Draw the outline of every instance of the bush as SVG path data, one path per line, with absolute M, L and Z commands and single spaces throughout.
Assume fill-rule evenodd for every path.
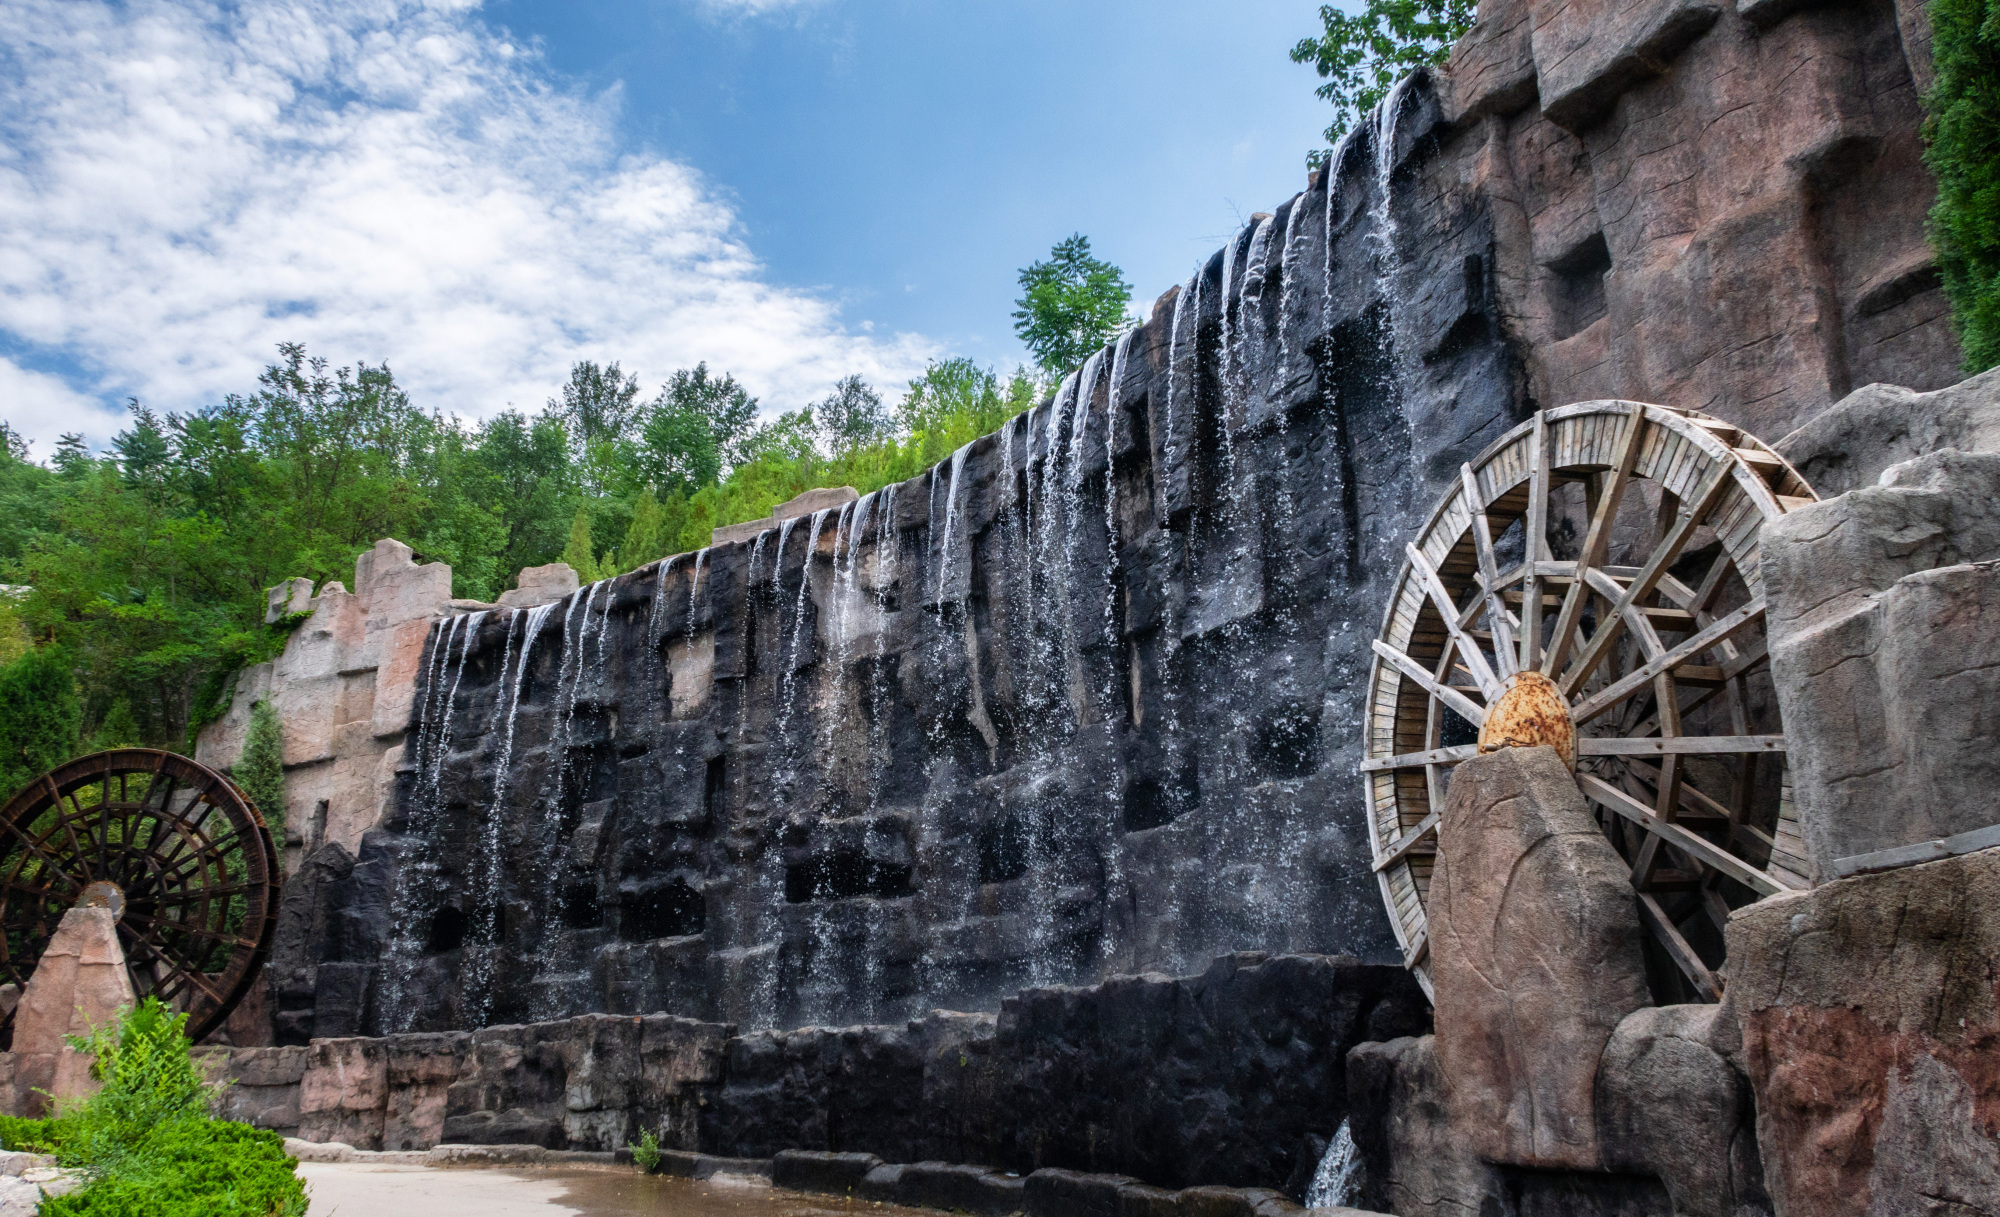
M 1934 30 L 1935 83 L 1925 97 L 1926 162 L 1938 179 L 1938 198 L 1931 214 L 1931 235 L 1937 250 L 1941 274 L 1966 357 L 1965 371 L 1972 374 L 2000 364 L 2000 0 L 1935 0 L 1929 7 Z
M 186 1019 L 149 996 L 114 1026 L 69 1041 L 75 1050 L 94 1054 L 93 1073 L 103 1084 L 98 1093 L 45 1121 L 0 1122 L 0 1139 L 10 1147 L 35 1145 L 52 1148 L 61 1166 L 80 1172 L 88 1181 L 80 1191 L 42 1204 L 43 1217 L 304 1217 L 305 1191 L 277 1133 L 210 1118 L 219 1087 L 206 1081 L 193 1062 L 185 1032 Z

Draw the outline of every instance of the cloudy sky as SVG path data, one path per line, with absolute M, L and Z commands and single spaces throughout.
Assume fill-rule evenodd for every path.
M 700 359 L 738 374 L 774 409 L 803 405 L 850 371 L 894 387 L 934 357 L 962 353 L 1005 368 L 1021 357 L 1009 321 L 1017 269 L 1075 230 L 1124 268 L 1144 302 L 1181 278 L 1251 212 L 1270 209 L 1303 184 L 1302 156 L 1328 115 L 1285 48 L 1316 26 L 1314 4 L 1267 0 L 635 0 L 178 0 L 9 0 L 0 7 L 0 415 L 47 451 L 62 430 L 108 438 L 130 396 L 162 409 L 187 409 L 250 389 L 279 341 L 297 340 L 338 363 L 388 362 L 421 405 L 469 416 L 544 402 L 576 359 L 619 360 L 652 385 Z

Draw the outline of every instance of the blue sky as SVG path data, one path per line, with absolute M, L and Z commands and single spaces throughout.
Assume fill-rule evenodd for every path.
M 1075 230 L 1126 271 L 1140 306 L 1186 274 L 1251 212 L 1270 209 L 1303 184 L 1303 157 L 1330 115 L 1285 49 L 1316 26 L 1316 5 L 1287 2 L 776 0 L 243 0 L 230 4 L 16 0 L 0 11 L 0 414 L 48 448 L 58 429 L 107 436 L 127 395 L 181 410 L 250 387 L 276 341 L 295 337 L 339 363 L 388 360 L 421 404 L 470 416 L 541 404 L 575 358 L 619 359 L 651 384 L 702 357 L 745 378 L 772 409 L 800 406 L 852 370 L 893 391 L 928 358 L 962 353 L 1007 368 L 1022 356 L 1009 321 L 1017 269 Z

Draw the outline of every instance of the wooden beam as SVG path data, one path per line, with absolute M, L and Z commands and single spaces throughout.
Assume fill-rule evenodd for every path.
M 1653 896 L 1642 892 L 1637 897 L 1642 920 L 1681 970 L 1688 978 L 1706 1002 L 1719 1002 L 1722 995 L 1722 981 L 1708 969 Z
M 1441 816 L 1441 812 L 1433 811 L 1416 826 L 1390 846 L 1373 864 L 1373 870 L 1379 872 L 1400 861 L 1421 841 L 1435 832 Z
M 1795 890 L 1780 880 L 1680 826 L 1663 821 L 1648 807 L 1594 775 L 1579 773 L 1577 782 L 1587 796 L 1650 832 L 1660 835 L 1670 844 L 1729 876 L 1767 895 Z
M 1577 704 L 1571 713 L 1579 726 L 1650 683 L 1654 677 L 1679 666 L 1701 653 L 1716 646 L 1762 618 L 1766 607 L 1763 597 L 1759 596 L 1711 625 Z
M 1476 726 L 1483 725 L 1485 715 L 1484 710 L 1469 700 L 1458 689 L 1440 682 L 1406 654 L 1377 639 L 1371 643 L 1375 652 L 1394 666 L 1407 678 L 1415 682 L 1467 721 Z
M 1436 748 L 1426 751 L 1366 760 L 1362 762 L 1359 768 L 1364 773 L 1396 769 L 1415 768 L 1433 764 L 1445 764 L 1461 762 L 1477 755 L 1477 744 Z

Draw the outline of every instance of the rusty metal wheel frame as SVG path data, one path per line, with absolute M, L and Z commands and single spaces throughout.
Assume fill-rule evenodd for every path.
M 153 749 L 120 749 L 73 760 L 37 778 L 0 809 L 0 981 L 24 986 L 64 914 L 92 884 L 114 884 L 123 906 L 118 930 L 136 993 L 155 996 L 189 1015 L 187 1033 L 197 1043 L 222 1024 L 249 989 L 271 945 L 283 872 L 270 833 L 256 807 L 228 777 L 179 755 Z M 13 1013 L 0 1017 L 0 1037 L 11 1037 Z
M 1714 944 L 1732 906 L 1811 883 L 1783 764 L 1784 740 L 1769 689 L 1758 537 L 1764 524 L 1816 499 L 1802 478 L 1768 446 L 1727 423 L 1693 412 L 1624 401 L 1592 401 L 1542 412 L 1470 461 L 1409 548 L 1374 649 L 1361 777 L 1367 790 L 1374 869 L 1407 965 L 1430 988 L 1425 908 L 1448 771 L 1466 758 L 1512 743 L 1566 744 L 1582 792 L 1632 872 L 1642 919 L 1697 996 L 1716 1001 L 1724 982 L 1689 936 Z M 1558 562 L 1549 549 L 1549 529 L 1559 517 L 1578 525 L 1577 558 Z M 1657 510 L 1636 534 L 1632 522 L 1650 500 Z M 1617 529 L 1621 530 L 1624 566 L 1609 564 Z

